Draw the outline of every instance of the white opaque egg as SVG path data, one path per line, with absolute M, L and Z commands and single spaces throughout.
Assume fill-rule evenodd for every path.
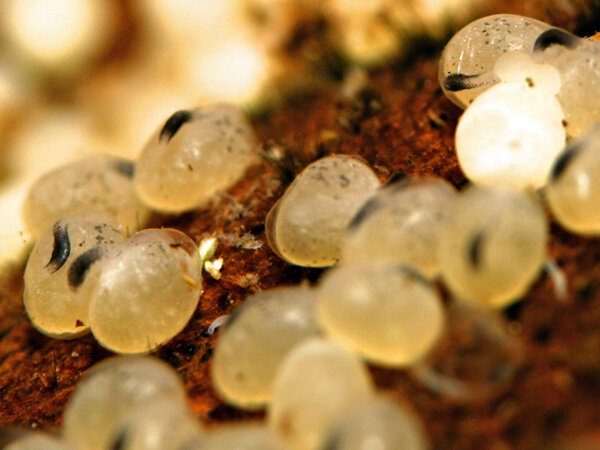
M 342 264 L 326 273 L 317 290 L 317 314 L 321 324 L 332 339 L 351 351 L 356 352 L 373 363 L 386 366 L 407 366 L 422 358 L 441 335 L 444 325 L 444 313 L 440 298 L 431 284 L 417 273 L 397 265 L 387 264 Z
M 59 219 L 82 212 L 95 211 L 111 214 L 126 231 L 132 232 L 138 229 L 146 222 L 149 212 L 139 201 L 135 194 L 131 178 L 135 169 L 134 164 L 130 161 L 109 156 L 94 156 L 60 167 L 45 174 L 32 185 L 23 205 L 23 219 L 28 229 L 35 237 L 39 237 Z
M 376 190 L 380 185 L 380 181 L 370 167 L 359 159 L 351 156 L 336 155 L 319 159 L 308 166 L 298 175 L 269 213 L 265 224 L 268 241 L 272 249 L 283 259 L 295 265 L 315 267 L 329 266 L 339 262 L 344 231 L 353 217 L 364 203 Z
M 350 223 L 344 239 L 342 251 L 342 262 L 349 263 L 383 262 L 402 264 L 413 267 L 428 277 L 434 277 L 439 271 L 439 264 L 437 260 L 437 248 L 439 244 L 439 233 L 448 211 L 447 204 L 454 199 L 456 192 L 451 184 L 440 178 L 431 177 L 404 182 L 393 183 L 381 189 L 367 201 Z
M 170 229 L 146 229 L 135 234 L 120 249 L 118 253 L 104 266 L 90 300 L 89 321 L 92 333 L 102 346 L 119 353 L 140 353 L 147 352 L 168 341 L 183 329 L 196 309 L 201 291 L 201 275 L 196 246 L 191 239 L 179 231 Z
M 324 444 L 329 430 L 350 409 L 360 404 L 373 395 L 373 388 L 366 368 L 357 356 L 346 352 L 324 338 L 311 338 L 295 347 L 285 359 L 278 371 L 273 386 L 273 399 L 268 412 L 269 426 L 289 445 L 295 449 L 317 449 Z
M 477 19 L 464 27 L 454 35 L 445 47 L 440 60 L 439 73 L 439 81 L 446 96 L 461 108 L 465 108 L 478 96 L 500 80 L 492 73 L 497 59 L 507 52 L 520 51 L 531 55 L 533 51 L 537 37 L 552 26 L 538 20 L 522 16 L 509 14 L 498 14 Z
M 394 401 L 382 396 L 376 396 L 356 408 L 347 411 L 339 424 L 332 429 L 327 440 L 326 448 L 332 450 L 365 450 L 369 449 L 388 450 L 425 450 L 430 448 L 426 438 L 422 423 L 416 414 L 408 405 Z
M 576 233 L 588 235 L 595 235 L 600 234 L 600 211 L 597 207 L 600 201 L 600 124 L 598 124 L 589 131 L 570 144 L 555 160 L 545 192 L 548 203 L 557 221 L 566 228 Z
M 539 273 L 545 260 L 548 226 L 544 211 L 536 198 L 529 194 L 507 189 L 495 189 L 472 186 L 462 192 L 449 207 L 451 211 L 442 233 L 439 257 L 442 277 L 455 296 L 460 300 L 492 308 L 501 308 L 515 301 L 526 292 Z
M 319 331 L 315 311 L 315 292 L 307 287 L 276 288 L 250 296 L 232 315 L 225 326 L 220 331 L 211 366 L 213 384 L 219 394 L 229 403 L 245 409 L 255 409 L 263 407 L 270 401 L 273 379 L 279 366 L 292 347 L 308 337 L 317 335 Z
M 545 184 L 554 159 L 564 146 L 566 135 L 564 125 L 564 113 L 555 95 L 560 85 L 557 70 L 546 64 L 527 65 L 523 58 L 531 60 L 529 56 L 521 53 L 511 53 L 498 60 L 498 73 L 508 79 L 492 87 L 477 97 L 460 118 L 455 135 L 456 150 L 460 165 L 467 177 L 476 183 L 492 185 L 504 184 L 520 188 L 538 188 Z
M 109 447 L 117 431 L 116 427 L 132 409 L 145 407 L 158 397 L 168 396 L 172 402 L 180 404 L 183 409 L 186 404 L 185 392 L 178 375 L 173 368 L 156 358 L 129 356 L 110 358 L 92 367 L 80 381 L 67 405 L 63 420 L 63 427 L 66 438 L 80 449 L 91 450 L 103 450 Z
M 122 229 L 115 225 L 115 219 L 109 215 L 92 212 L 68 217 L 58 221 L 40 237 L 29 258 L 25 269 L 23 301 L 28 316 L 35 327 L 41 332 L 52 337 L 64 339 L 76 337 L 89 330 L 88 310 L 90 297 L 99 277 L 102 261 L 110 257 L 126 239 Z
M 534 58 L 539 61 L 548 63 L 557 68 L 561 78 L 561 89 L 557 96 L 565 112 L 566 128 L 569 135 L 577 136 L 582 134 L 600 119 L 600 107 L 595 100 L 600 94 L 600 43 L 592 39 L 583 39 L 558 28 L 552 28 L 540 35 L 535 43 Z
M 191 110 L 181 110 L 176 112 L 152 135 L 139 156 L 134 181 L 136 191 L 142 201 L 153 209 L 168 212 L 181 212 L 195 208 L 205 203 L 218 191 L 226 190 L 239 180 L 248 168 L 259 161 L 256 149 L 256 136 L 243 112 L 233 105 L 221 103 L 207 105 Z

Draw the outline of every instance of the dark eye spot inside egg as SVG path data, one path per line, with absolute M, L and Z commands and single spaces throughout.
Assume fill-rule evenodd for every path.
M 84 281 L 88 271 L 92 264 L 102 257 L 103 253 L 103 249 L 100 247 L 95 247 L 88 250 L 76 258 L 71 265 L 67 275 L 68 283 L 71 289 L 76 290 Z
M 46 266 L 51 273 L 58 271 L 66 262 L 70 254 L 71 247 L 68 232 L 68 226 L 64 227 L 58 222 L 56 222 L 53 227 L 53 235 L 54 241 L 53 250 L 49 261 Z
M 127 435 L 128 434 L 126 429 L 124 430 L 119 431 L 121 432 L 116 433 L 109 447 L 110 450 L 123 450 L 125 447 Z
M 172 115 L 166 122 L 161 131 L 159 135 L 159 143 L 164 141 L 169 142 L 181 127 L 184 124 L 192 119 L 192 112 L 188 110 L 179 110 Z
M 117 172 L 123 175 L 128 178 L 132 178 L 135 170 L 135 166 L 133 162 L 126 160 L 117 159 L 113 162 L 112 166 Z
M 385 185 L 386 186 L 399 184 L 401 186 L 407 185 L 409 180 L 409 177 L 407 173 L 401 170 L 399 170 L 392 174 L 392 176 L 386 180 Z
M 370 215 L 380 208 L 380 203 L 374 198 L 372 198 L 366 202 L 355 215 L 349 223 L 348 226 L 348 230 L 354 230 L 360 226 Z
M 482 261 L 482 249 L 485 236 L 485 232 L 481 231 L 474 236 L 469 246 L 468 253 L 469 262 L 473 268 L 478 269 Z
M 468 75 L 464 74 L 455 73 L 447 76 L 443 81 L 444 87 L 447 91 L 452 91 L 452 92 L 475 88 L 484 85 L 485 83 L 478 81 L 479 74 Z
M 399 265 L 398 269 L 408 277 L 411 281 L 420 283 L 424 285 L 429 286 L 430 282 L 417 270 L 409 266 Z
M 538 36 L 534 44 L 534 52 L 542 52 L 552 45 L 558 45 L 570 49 L 576 48 L 579 44 L 579 38 L 576 36 L 564 30 L 557 28 L 552 28 L 545 31 Z
M 563 151 L 555 161 L 550 174 L 550 180 L 553 182 L 557 181 L 564 172 L 570 163 L 576 155 L 580 152 L 581 148 L 581 143 L 574 143 Z

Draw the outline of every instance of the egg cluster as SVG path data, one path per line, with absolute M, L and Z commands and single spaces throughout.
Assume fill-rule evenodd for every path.
M 366 162 L 351 156 L 333 155 L 317 160 L 301 171 L 266 217 L 266 235 L 272 251 L 291 264 L 308 267 L 332 267 L 314 285 L 280 288 L 251 295 L 221 326 L 210 370 L 215 390 L 227 403 L 245 410 L 266 410 L 266 425 L 246 425 L 209 433 L 201 430 L 185 406 L 185 395 L 177 377 L 162 363 L 143 357 L 114 358 L 95 366 L 81 382 L 65 411 L 63 448 L 192 449 L 243 447 L 277 449 L 429 448 L 420 421 L 410 407 L 377 394 L 365 363 L 408 371 L 426 387 L 461 402 L 485 396 L 510 378 L 520 363 L 520 343 L 507 333 L 497 311 L 520 299 L 539 275 L 546 259 L 548 219 L 538 191 L 540 187 L 557 221 L 576 233 L 599 234 L 600 217 L 591 206 L 600 195 L 595 176 L 600 173 L 597 146 L 600 139 L 594 108 L 581 90 L 581 79 L 566 68 L 583 65 L 596 89 L 596 43 L 525 17 L 498 15 L 477 20 L 460 31 L 447 45 L 440 64 L 441 85 L 450 98 L 465 110 L 455 134 L 458 159 L 471 184 L 460 191 L 439 178 L 396 177 L 384 185 Z M 181 330 L 197 306 L 201 281 L 201 261 L 193 240 L 174 230 L 142 230 L 128 237 L 130 223 L 119 222 L 120 214 L 107 208 L 99 186 L 90 181 L 92 203 L 106 206 L 83 211 L 76 200 L 68 201 L 58 220 L 42 234 L 25 271 L 25 306 L 34 326 L 52 337 L 75 337 L 89 327 L 100 343 L 117 352 L 137 353 L 154 348 Z M 201 206 L 212 194 L 233 184 L 256 159 L 253 134 L 240 113 L 222 104 L 190 111 L 177 111 L 150 139 L 133 174 L 132 206 L 138 197 L 150 208 L 178 212 Z M 479 338 L 478 346 L 506 369 L 499 376 L 494 367 L 453 367 L 439 344 L 464 329 Z M 79 192 L 79 181 L 67 181 L 65 191 L 56 190 L 58 197 Z M 437 277 L 452 297 L 443 303 Z M 99 172 L 122 171 L 111 163 Z M 574 138 L 565 149 L 567 135 Z
M 177 111 L 153 134 L 136 164 L 131 161 L 105 156 L 92 157 L 51 171 L 34 183 L 23 205 L 24 220 L 33 235 L 39 237 L 25 269 L 24 303 L 28 316 L 39 331 L 53 337 L 69 339 L 91 331 L 102 346 L 119 353 L 144 353 L 174 337 L 186 324 L 196 309 L 201 291 L 201 260 L 195 241 L 174 229 L 145 229 L 130 235 L 146 223 L 151 210 L 178 211 L 188 210 L 208 201 L 213 195 L 235 183 L 258 157 L 254 151 L 255 137 L 242 112 L 229 104 L 204 105 L 192 111 Z
M 284 450 L 290 448 L 314 448 L 318 444 L 343 449 L 369 448 L 374 435 L 382 437 L 377 441 L 386 448 L 418 450 L 427 448 L 419 421 L 409 407 L 374 394 L 366 369 L 357 358 L 321 338 L 304 340 L 283 363 L 281 380 L 277 386 L 277 396 L 282 399 L 271 411 L 268 424 L 249 424 L 224 426 L 216 430 L 204 430 L 187 406 L 184 388 L 176 372 L 161 360 L 150 357 L 131 356 L 110 358 L 96 365 L 85 374 L 67 404 L 60 436 L 41 433 L 29 433 L 9 444 L 6 450 L 77 450 L 131 449 L 142 450 L 214 450 L 229 449 Z M 276 431 L 286 427 L 287 443 Z M 322 440 L 325 432 L 327 441 Z

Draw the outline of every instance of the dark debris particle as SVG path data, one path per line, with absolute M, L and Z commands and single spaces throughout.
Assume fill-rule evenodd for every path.
M 191 120 L 193 116 L 192 112 L 188 110 L 179 110 L 172 115 L 166 122 L 161 131 L 159 135 L 159 142 L 166 140 L 168 143 L 174 135 L 175 135 L 182 125 Z
M 534 333 L 533 337 L 535 341 L 541 344 L 545 344 L 549 341 L 551 337 L 552 331 L 550 327 L 542 327 L 538 329 Z
M 63 228 L 60 222 L 56 222 L 53 227 L 54 244 L 52 253 L 49 261 L 46 266 L 51 273 L 58 271 L 66 262 L 70 255 L 71 247 L 68 231 L 68 226 Z
M 214 349 L 212 348 L 208 348 L 203 354 L 200 360 L 200 362 L 205 362 L 209 360 L 211 358 L 214 351 Z
M 525 302 L 515 302 L 503 309 L 502 313 L 505 318 L 510 321 L 515 321 L 519 320 L 522 314 Z
M 595 293 L 597 289 L 597 285 L 593 282 L 589 282 L 582 287 L 577 290 L 576 294 L 576 298 L 581 301 L 586 302 L 592 299 L 594 294 Z

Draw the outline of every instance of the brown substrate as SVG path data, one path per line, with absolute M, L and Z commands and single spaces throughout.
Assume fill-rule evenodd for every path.
M 321 155 L 332 153 L 359 154 L 371 164 L 383 181 L 399 169 L 410 174 L 443 176 L 459 187 L 465 182 L 453 152 L 453 134 L 461 111 L 444 97 L 437 83 L 437 56 L 411 61 L 406 70 L 397 65 L 371 73 L 365 91 L 353 99 L 344 99 L 338 87 L 298 96 L 256 123 L 265 153 L 286 155 L 279 168 L 267 162 L 248 171 L 244 180 L 207 207 L 178 217 L 154 216 L 152 224 L 175 226 L 199 241 L 207 236 L 220 238 L 216 256 L 225 259 L 220 281 L 204 274 L 204 292 L 199 307 L 185 330 L 155 354 L 176 368 L 183 379 L 193 409 L 205 424 L 262 417 L 225 406 L 216 396 L 210 384 L 209 367 L 216 336 L 208 336 L 207 329 L 213 320 L 237 307 L 248 293 L 307 280 L 313 284 L 323 271 L 289 266 L 274 255 L 267 245 L 264 232 L 265 215 L 283 191 L 292 173 Z M 504 312 L 523 347 L 523 360 L 511 382 L 485 401 L 460 404 L 428 391 L 404 371 L 372 369 L 377 386 L 383 390 L 408 399 L 424 419 L 433 448 L 548 448 L 550 444 L 581 435 L 600 448 L 596 433 L 600 427 L 600 241 L 574 236 L 552 225 L 549 252 L 568 279 L 568 299 L 557 301 L 550 278 L 542 275 L 522 302 Z M 49 428 L 58 427 L 65 404 L 77 382 L 91 365 L 111 355 L 90 336 L 71 341 L 52 340 L 36 332 L 24 315 L 20 299 L 22 269 L 6 275 L 0 295 L 0 425 Z M 526 12 L 572 29 L 586 21 L 579 4 L 569 14 L 544 8 L 545 2 L 527 2 L 496 10 Z M 456 343 L 446 342 L 449 353 Z

